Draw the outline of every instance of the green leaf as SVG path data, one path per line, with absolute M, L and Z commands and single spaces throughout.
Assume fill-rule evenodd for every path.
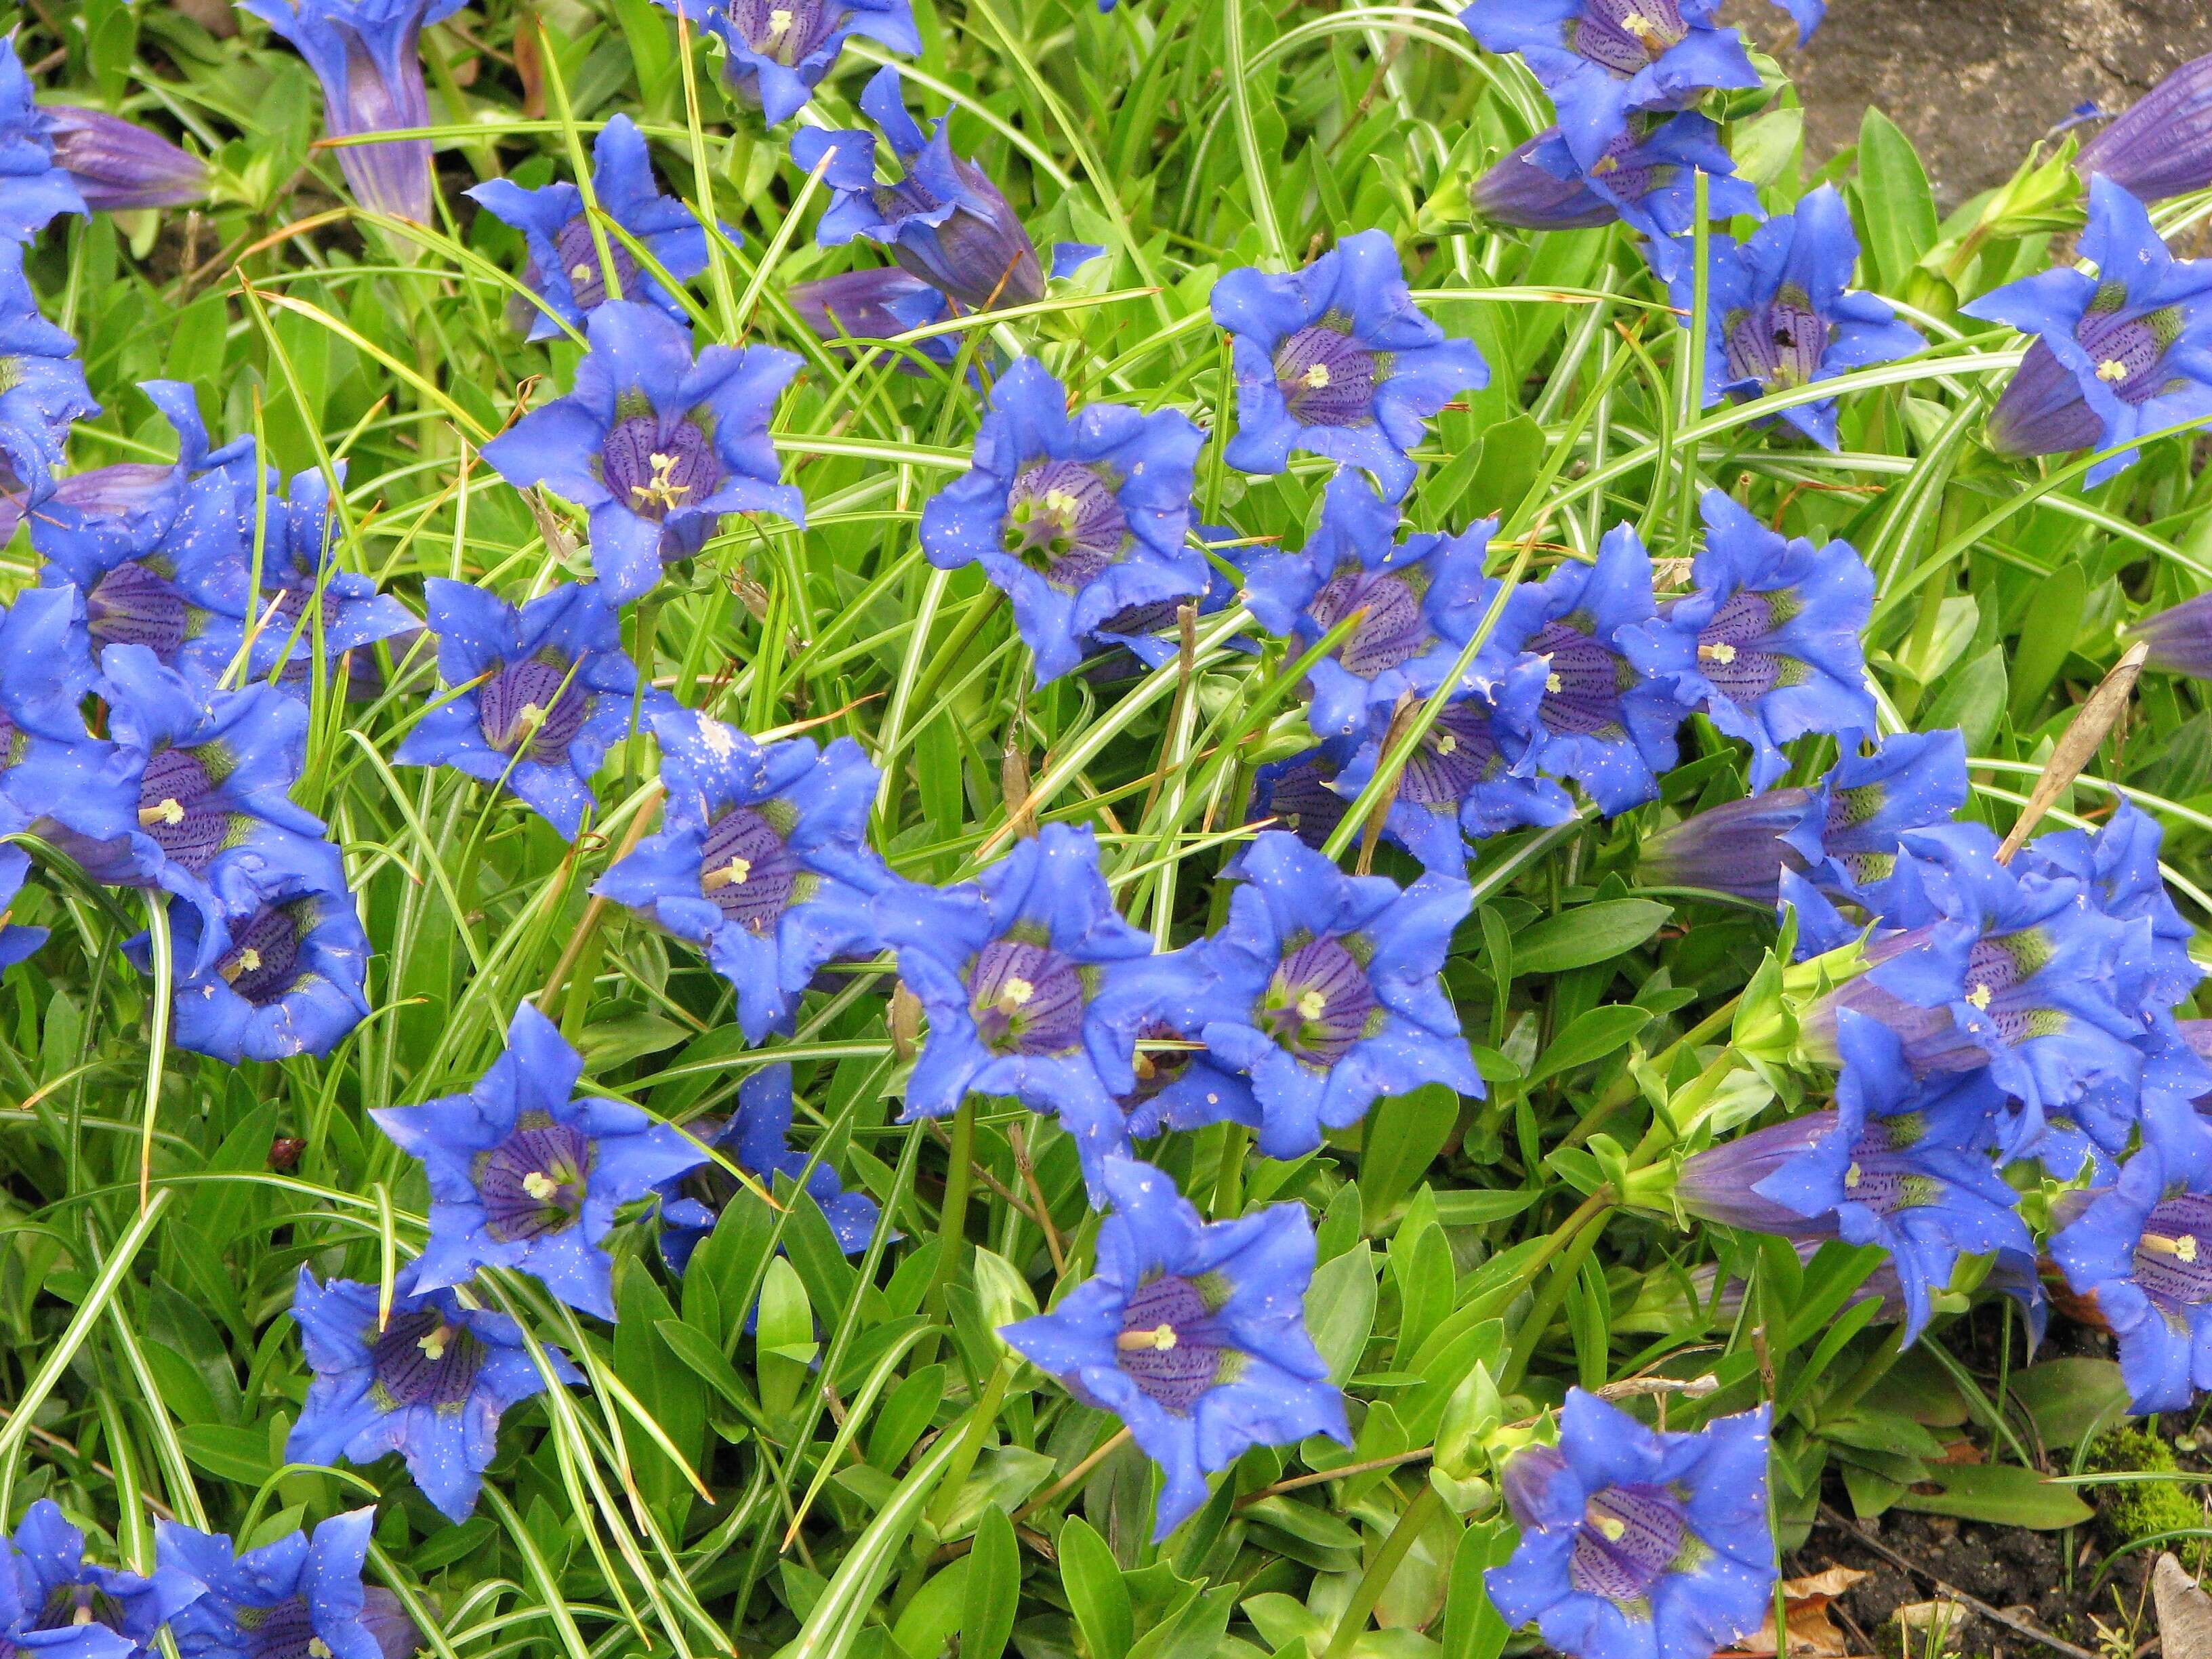
M 2080 631 L 2089 586 L 2080 565 L 2063 565 L 2036 586 L 2023 618 L 2019 640 L 2010 666 L 2010 708 L 2016 722 L 2027 723 L 2056 678 Z
M 1358 1367 L 1373 1324 L 1378 1294 L 1372 1247 L 1363 1242 L 1323 1264 L 1316 1271 L 1306 1302 L 1307 1323 L 1317 1349 L 1328 1366 L 1331 1380 L 1340 1386 Z
M 2072 1449 L 2091 1436 L 2125 1421 L 2131 1396 L 2115 1361 L 2094 1357 L 2069 1356 L 2046 1360 L 2013 1375 L 2008 1386 L 2013 1400 L 2028 1413 L 2045 1448 Z
M 1609 1006 L 1587 1010 L 1574 1019 L 1550 1044 L 1540 1050 L 1535 1066 L 1527 1080 L 1530 1085 L 1601 1059 L 1630 1042 L 1653 1017 L 1650 1010 L 1631 1006 Z
M 986 1511 L 978 1525 L 971 1551 L 964 1607 L 960 1624 L 961 1659 L 1000 1659 L 1012 1632 L 1020 1597 L 1021 1568 L 1018 1548 L 1011 1521 L 1004 1510 L 994 1508 Z
M 2012 1464 L 1931 1466 L 1927 1474 L 1934 1492 L 1916 1485 L 1896 1499 L 1899 1508 L 2033 1530 L 2055 1530 L 2087 1522 L 2094 1512 L 2070 1489 L 2051 1484 L 2034 1469 Z
M 272 1473 L 265 1431 L 229 1424 L 188 1424 L 179 1430 L 179 1441 L 191 1462 L 212 1475 L 258 1487 Z
M 1445 1226 L 1471 1226 L 1508 1218 L 1528 1209 L 1543 1195 L 1540 1188 L 1498 1190 L 1468 1188 L 1434 1194 L 1437 1219 Z
M 1120 1565 L 1097 1532 L 1082 1516 L 1071 1516 L 1062 1527 L 1058 1540 L 1061 1583 L 1085 1648 L 1092 1659 L 1109 1659 L 1127 1652 L 1135 1637 L 1133 1602 Z
M 1431 1083 L 1406 1094 L 1386 1098 L 1374 1109 L 1363 1129 L 1359 1186 L 1364 1231 L 1372 1235 L 1431 1164 L 1450 1134 L 1460 1109 L 1460 1096 L 1448 1085 Z
M 1953 671 L 1938 696 L 1918 722 L 1919 730 L 1933 731 L 1953 726 L 1960 731 L 1970 755 L 1984 753 L 2006 707 L 2008 677 L 2005 650 L 2001 645 L 1990 647 Z
M 1550 975 L 1612 959 L 1643 944 L 1672 915 L 1672 906 L 1648 899 L 1614 899 L 1579 906 L 1535 921 L 1514 936 L 1512 967 L 1516 978 Z
M 1869 106 L 1862 119 L 1858 158 L 1860 179 L 1856 191 L 1862 233 L 1875 287 L 1886 295 L 1901 295 L 1915 264 L 1936 240 L 1940 228 L 1932 189 L 1914 147 L 1896 124 L 1879 110 Z

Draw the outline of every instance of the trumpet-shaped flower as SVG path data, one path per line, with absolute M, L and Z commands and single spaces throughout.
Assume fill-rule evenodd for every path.
M 2148 204 L 2212 185 L 2212 54 L 2193 59 L 2165 76 L 2150 92 L 2083 144 L 2074 162 L 2083 179 L 2104 177 Z
M 2148 665 L 2165 672 L 2199 678 L 2212 678 L 2212 592 L 2196 596 L 2133 623 L 2128 630 L 2130 638 L 2149 643 Z
M 768 512 L 804 525 L 805 497 L 783 482 L 768 426 L 778 398 L 799 366 L 796 355 L 772 348 L 709 345 L 695 358 L 688 331 L 654 307 L 626 301 L 607 301 L 591 311 L 585 325 L 590 345 L 569 394 L 530 413 L 483 448 L 484 459 L 519 489 L 540 483 L 589 510 L 592 567 L 611 604 L 625 604 L 654 587 L 665 564 L 696 556 L 726 514 Z
M 0 1537 L 0 1643 L 13 1642 L 15 1653 L 33 1659 L 134 1659 L 149 1650 L 160 1627 L 203 1592 L 199 1583 L 171 1566 L 159 1565 L 148 1576 L 94 1564 L 85 1559 L 85 1537 L 52 1499 L 40 1498 L 28 1507 L 11 1543 Z
M 1322 848 L 1351 806 L 1351 799 L 1334 787 L 1356 749 L 1349 740 L 1336 739 L 1284 760 L 1267 763 L 1257 769 L 1246 815 L 1248 823 L 1270 817 L 1316 851 Z
M 857 270 L 794 285 L 786 295 L 794 311 L 824 341 L 886 341 L 945 319 L 949 304 L 935 286 L 896 265 Z M 958 356 L 958 340 L 939 334 L 916 343 L 909 349 L 932 362 L 950 366 Z M 909 359 L 901 362 L 902 369 L 918 374 L 924 372 Z
M 1064 386 L 1032 358 L 1024 358 L 1000 379 L 977 436 L 972 468 L 925 503 L 921 544 L 933 565 L 951 570 L 974 562 L 1009 599 L 1022 636 L 1031 650 L 1040 685 L 1079 666 L 1089 636 L 1109 619 L 1135 605 L 1206 592 L 1210 570 L 1202 554 L 1188 545 L 1194 464 L 1205 436 L 1188 419 L 1170 410 L 1148 416 L 1127 404 L 1097 404 L 1069 416 Z
M 312 1376 L 304 1408 L 286 1443 L 286 1461 L 307 1464 L 368 1463 L 396 1451 L 431 1504 L 455 1522 L 473 1511 L 483 1474 L 495 1451 L 500 1418 L 506 1410 L 544 1391 L 549 1382 L 514 1320 L 497 1311 L 463 1307 L 449 1289 L 420 1287 L 418 1268 L 408 1263 L 395 1276 L 386 1319 L 377 1284 L 335 1279 L 320 1285 L 305 1266 L 299 1272 L 292 1308 Z M 544 1363 L 557 1382 L 576 1386 L 583 1377 L 562 1356 L 548 1351 Z
M 2164 833 L 2158 821 L 2122 797 L 2103 825 L 2092 830 L 2063 830 L 2039 836 L 2023 850 L 2031 867 L 2081 881 L 2105 915 L 2124 921 L 2142 920 L 2149 924 L 2148 950 L 2128 952 L 2122 963 L 2132 982 L 2119 992 L 2124 1006 L 2168 1009 L 2186 999 L 2205 975 L 2188 954 L 2194 931 L 2169 897 L 2159 860 Z
M 64 213 L 83 214 L 88 210 L 76 183 L 56 161 L 48 115 L 38 107 L 12 33 L 0 41 L 0 240 L 19 244 L 32 242 L 52 220 Z
M 44 319 L 22 271 L 23 246 L 0 238 L 0 489 L 25 492 L 33 506 L 45 500 L 52 487 L 52 470 L 62 461 L 64 442 L 74 422 L 101 412 L 90 395 L 74 338 Z
M 1772 786 L 1789 769 L 1782 745 L 1803 734 L 1874 730 L 1876 714 L 1865 675 L 1861 636 L 1871 611 L 1873 575 L 1849 544 L 1833 541 L 1820 548 L 1772 532 L 1723 492 L 1709 489 L 1701 502 L 1708 537 L 1693 565 L 1694 592 L 1669 604 L 1651 621 L 1623 629 L 1619 647 L 1640 672 L 1670 680 L 1679 701 L 1707 714 L 1719 730 L 1753 746 L 1750 780 L 1754 793 Z
M 486 783 L 503 784 L 572 841 L 593 801 L 588 781 L 628 728 L 636 688 L 635 670 L 622 649 L 617 618 L 593 585 L 561 586 L 519 609 L 472 585 L 434 577 L 424 584 L 429 629 L 437 637 L 441 676 L 454 694 L 418 721 L 392 757 L 399 765 L 450 765 Z M 659 706 L 649 695 L 645 708 Z
M 582 1060 L 550 1021 L 526 1002 L 519 1006 L 508 1029 L 508 1048 L 469 1092 L 416 1106 L 374 1109 L 371 1114 L 393 1142 L 425 1164 L 431 1193 L 428 1243 L 418 1264 L 416 1289 L 427 1291 L 464 1283 L 482 1266 L 529 1272 L 568 1305 L 612 1321 L 611 1257 L 604 1247 L 617 1208 L 699 1165 L 703 1157 L 685 1137 L 626 1103 L 575 1096 Z
M 1728 235 L 1712 236 L 1708 274 L 1705 402 L 1755 398 L 1794 389 L 1913 354 L 1925 343 L 1878 297 L 1848 287 L 1860 252 L 1848 210 L 1832 185 L 1824 185 L 1802 198 L 1793 214 L 1774 217 L 1741 244 Z M 1838 447 L 1836 398 L 1783 409 L 1778 417 L 1826 448 Z M 1670 278 L 1670 298 L 1686 311 L 1694 302 L 1692 272 L 1679 268 Z
M 803 993 L 818 969 L 835 957 L 875 952 L 870 895 L 890 878 L 866 843 L 867 820 L 881 777 L 852 738 L 838 738 L 823 752 L 809 738 L 759 746 L 746 734 L 689 710 L 669 708 L 652 716 L 667 796 L 663 830 L 614 865 L 593 889 L 706 948 L 711 963 L 737 988 L 738 1022 L 750 1042 L 790 1030 Z
M 333 139 L 424 128 L 431 125 L 420 52 L 421 30 L 460 12 L 467 0 L 239 0 L 239 3 L 294 46 L 317 76 L 324 92 L 325 133 Z M 374 210 L 427 225 L 434 222 L 430 143 L 418 138 L 344 145 L 337 151 L 341 168 L 358 202 Z
M 891 52 L 915 56 L 922 51 L 909 0 L 707 0 L 703 21 L 726 48 L 725 79 L 741 96 L 759 106 L 769 126 L 781 125 L 806 105 L 813 88 L 836 62 L 848 39 L 855 35 L 877 40 Z M 701 0 L 658 0 L 671 9 L 700 15 Z
M 278 1654 L 319 1659 L 325 1650 L 334 1659 L 407 1659 L 419 1635 L 392 1593 L 361 1583 L 375 1513 L 372 1505 L 334 1516 L 307 1533 L 297 1531 L 263 1547 L 238 1554 L 228 1535 L 204 1534 L 173 1521 L 155 1522 L 157 1561 L 204 1587 L 204 1593 L 173 1617 L 170 1626 L 184 1659 L 274 1659 Z
M 1451 338 L 1415 307 L 1395 249 L 1386 233 L 1370 229 L 1349 236 L 1299 271 L 1273 276 L 1249 267 L 1231 271 L 1214 284 L 1211 301 L 1213 319 L 1232 336 L 1239 425 L 1224 453 L 1229 465 L 1253 473 L 1281 473 L 1294 451 L 1311 453 L 1369 471 L 1390 501 L 1404 497 L 1418 470 L 1408 452 L 1424 438 L 1428 422 L 1457 394 L 1487 386 L 1490 370 L 1473 343 Z
M 578 185 L 565 180 L 529 190 L 500 178 L 478 185 L 465 193 L 495 217 L 522 233 L 530 257 L 523 279 L 546 307 L 535 311 L 528 337 L 539 341 L 560 334 L 562 323 L 580 328 L 586 317 L 609 298 L 605 271 Z M 594 143 L 592 184 L 594 201 L 600 210 L 644 246 L 671 278 L 682 284 L 707 268 L 707 233 L 683 201 L 660 193 L 644 138 L 631 118 L 619 113 L 610 119 Z M 686 328 L 690 314 L 657 276 L 644 270 L 619 238 L 605 234 L 618 291 L 615 297 L 650 302 Z
M 1466 883 L 1430 873 L 1403 890 L 1386 877 L 1352 877 L 1286 832 L 1267 832 L 1243 850 L 1226 924 L 1198 948 L 1198 963 L 1211 976 L 1200 1036 L 1218 1062 L 1249 1074 L 1261 1115 L 1258 1146 L 1268 1157 L 1292 1159 L 1315 1150 L 1325 1130 L 1358 1122 L 1375 1101 L 1438 1082 L 1479 1098 L 1484 1087 L 1438 978 L 1454 929 L 1472 902 Z
M 65 105 L 50 105 L 42 109 L 56 161 L 68 174 L 88 209 L 96 211 L 130 211 L 188 205 L 205 200 L 210 188 L 206 163 L 145 127 L 100 111 Z
M 1317 1433 L 1351 1443 L 1342 1398 L 1305 1328 L 1304 1304 L 1316 1257 L 1313 1228 L 1303 1205 L 1277 1205 L 1229 1221 L 1207 1224 L 1158 1169 L 1115 1157 L 1106 1161 L 1103 1181 L 1114 1210 L 1099 1226 L 1096 1271 L 1048 1312 L 1001 1328 L 1006 1341 L 1087 1405 L 1118 1414 L 1163 1474 L 1154 1536 L 1162 1540 L 1206 1501 L 1206 1475 L 1225 1468 L 1255 1444 L 1287 1445 Z
M 1656 1431 L 1578 1387 L 1567 1391 L 1557 1447 L 1532 1447 L 1516 1455 L 1504 1470 L 1504 1492 L 1522 1536 L 1511 1559 L 1485 1575 L 1492 1602 L 1509 1625 L 1535 1621 L 1547 1643 L 1576 1659 L 1699 1659 L 1759 1626 L 1778 1572 L 1768 1511 L 1769 1407 L 1716 1420 L 1696 1433 Z
M 2176 260 L 2141 202 L 2107 178 L 2091 179 L 2089 222 L 2078 247 L 2095 276 L 2063 264 L 1998 289 L 1960 308 L 1969 315 L 2006 323 L 2037 338 L 1990 416 L 1988 440 L 1999 454 L 2014 457 L 2130 446 L 2142 434 L 2202 418 L 2212 410 L 2212 260 Z M 2140 452 L 2129 447 L 2091 467 L 2086 482 L 2099 485 L 2134 463 Z

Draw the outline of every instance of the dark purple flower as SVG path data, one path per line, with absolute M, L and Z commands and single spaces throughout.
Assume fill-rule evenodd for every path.
M 128 120 L 96 110 L 66 105 L 48 105 L 44 111 L 57 161 L 70 175 L 89 208 L 97 211 L 120 211 L 183 206 L 204 201 L 209 189 L 206 164 L 162 137 Z
M 2038 836 L 2021 854 L 2024 866 L 2078 880 L 2087 888 L 2091 900 L 2108 917 L 2148 922 L 2148 934 L 2124 954 L 2123 969 L 2129 981 L 2118 993 L 2124 1006 L 2169 1009 L 2186 1000 L 2205 975 L 2188 954 L 2194 931 L 2168 896 L 2160 860 L 2164 830 L 2157 821 L 2122 797 L 2104 824 L 2094 830 L 2062 830 Z
M 2083 145 L 2074 163 L 2083 179 L 2104 177 L 2145 203 L 2154 203 L 2212 185 L 2212 54 L 2194 59 L 2167 75 L 2147 94 Z
M 1271 817 L 1316 852 L 1322 848 L 1349 809 L 1352 799 L 1334 787 L 1344 766 L 1356 750 L 1354 743 L 1340 738 L 1291 757 L 1261 765 L 1256 771 L 1246 816 L 1248 822 Z
M 2148 665 L 2192 678 L 2212 679 L 2212 591 L 2180 603 L 2132 624 L 2128 630 L 2130 638 L 2148 641 L 2150 646 Z
M 890 340 L 944 319 L 948 303 L 944 295 L 931 283 L 894 265 L 859 270 L 794 285 L 786 295 L 796 313 L 819 337 L 830 342 Z M 930 362 L 950 365 L 958 357 L 958 342 L 948 336 L 933 336 L 911 348 Z M 919 374 L 917 366 L 906 360 L 901 367 Z

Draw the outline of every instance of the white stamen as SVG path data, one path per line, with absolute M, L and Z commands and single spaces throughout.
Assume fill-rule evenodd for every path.
M 155 806 L 140 808 L 137 818 L 143 828 L 158 824 L 174 826 L 182 823 L 185 815 L 182 805 L 175 798 L 166 798 Z
M 1315 1021 L 1322 1018 L 1328 1006 L 1328 1000 L 1323 993 L 1317 989 L 1308 989 L 1298 1000 L 1297 1006 L 1297 1010 L 1304 1020 Z
M 680 504 L 681 498 L 690 491 L 690 484 L 674 482 L 672 473 L 681 459 L 676 455 L 653 452 L 649 457 L 653 476 L 647 483 L 630 486 L 633 495 L 642 501 L 671 509 Z
M 1139 1352 L 1146 1351 L 1170 1352 L 1177 1346 L 1177 1333 L 1172 1325 L 1164 1322 L 1152 1329 L 1125 1330 L 1116 1336 L 1116 1347 L 1124 1352 Z
M 434 1363 L 441 1359 L 446 1349 L 451 1332 L 448 1327 L 441 1322 L 438 1327 L 417 1340 L 416 1345 L 428 1359 Z
M 2097 379 L 2109 384 L 2123 383 L 2129 378 L 2130 371 L 2126 364 L 2116 359 L 2106 359 L 2100 363 L 2096 370 Z
M 1012 976 L 1004 981 L 997 1003 L 1001 1011 L 1009 1013 L 1024 1006 L 1032 1000 L 1036 993 L 1036 988 L 1032 982 L 1018 976 Z
M 1863 1173 L 1861 1167 L 1856 1162 L 1853 1162 L 1848 1167 L 1844 1174 L 1844 1183 L 1848 1189 L 1855 1189 L 1861 1182 Z
M 569 273 L 572 283 L 580 283 L 588 281 L 591 275 L 591 266 L 586 263 L 580 262 L 571 269 Z
M 1991 988 L 1985 983 L 1978 982 L 1966 993 L 1965 1000 L 1978 1010 L 1986 1010 L 1990 1005 L 1992 996 Z
M 1444 732 L 1437 739 L 1436 749 L 1438 755 L 1447 757 L 1455 752 L 1457 746 L 1457 740 L 1455 735 L 1449 732 Z
M 742 885 L 749 880 L 752 862 L 741 856 L 732 855 L 726 864 L 707 872 L 702 878 L 702 886 L 704 892 L 712 893 L 731 884 Z
M 1303 383 L 1310 388 L 1316 390 L 1326 389 L 1331 383 L 1332 377 L 1326 364 L 1317 362 L 1310 366 L 1301 377 Z
M 532 1171 L 525 1175 L 520 1183 L 526 1194 L 533 1199 L 544 1203 L 550 1200 L 559 1190 L 559 1184 L 544 1173 Z
M 791 10 L 779 8 L 770 10 L 769 16 L 772 34 L 781 34 L 789 31 L 795 21 L 795 14 Z
M 258 951 L 249 946 L 239 951 L 233 961 L 218 970 L 228 983 L 234 983 L 238 978 L 258 970 L 262 965 L 262 959 Z
M 1734 645 L 1725 641 L 1699 644 L 1697 653 L 1700 659 L 1724 665 L 1733 664 L 1737 656 L 1737 649 Z

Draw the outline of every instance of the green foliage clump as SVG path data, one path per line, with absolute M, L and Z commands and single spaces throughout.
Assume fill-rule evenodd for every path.
M 2160 1480 L 2118 1483 L 2094 1489 L 2100 1528 L 2111 1547 L 2163 1537 L 2191 1571 L 2202 1574 L 2212 1562 L 2212 1540 L 2172 1537 L 2175 1533 L 2206 1529 L 2212 1521 L 2194 1488 L 2180 1482 Z M 2115 1429 L 2100 1437 L 2085 1455 L 2084 1473 L 2179 1473 L 2172 1446 L 2152 1429 L 2138 1425 Z

